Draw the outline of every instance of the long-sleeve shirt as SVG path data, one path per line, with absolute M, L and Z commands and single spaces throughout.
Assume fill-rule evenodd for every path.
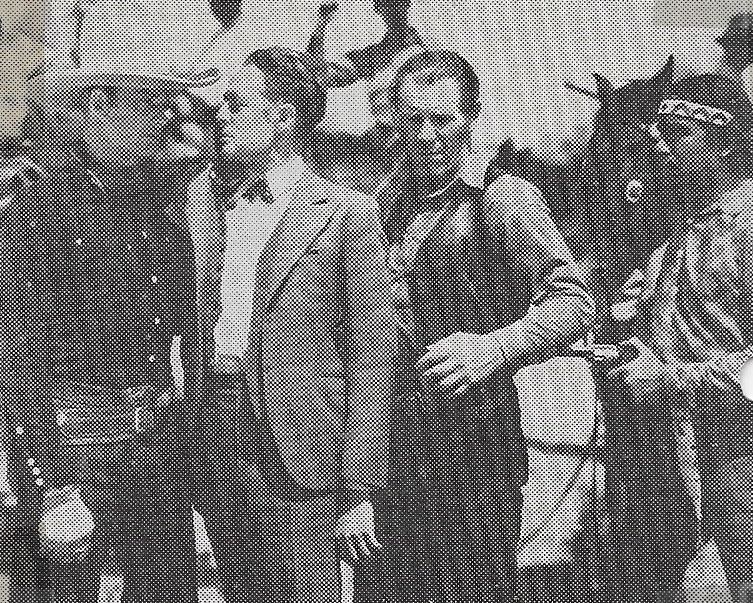
M 732 418 L 743 420 L 744 399 L 739 383 L 741 366 L 753 356 L 753 181 L 748 181 L 735 191 L 687 219 L 673 238 L 653 255 L 646 269 L 644 289 L 638 307 L 639 336 L 666 365 L 663 385 L 679 396 L 678 403 L 704 413 L 709 412 L 723 423 L 725 417 L 715 412 L 731 413 Z

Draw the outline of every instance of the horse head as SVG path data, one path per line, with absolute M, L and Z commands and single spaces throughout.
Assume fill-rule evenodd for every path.
M 597 87 L 596 95 L 600 106 L 594 118 L 592 142 L 601 157 L 611 157 L 617 155 L 619 160 L 646 151 L 646 145 L 654 146 L 656 142 L 650 132 L 650 127 L 656 120 L 657 109 L 674 74 L 674 57 L 670 55 L 664 65 L 651 78 L 634 80 L 618 88 L 614 87 L 608 79 L 598 73 L 594 74 Z
M 664 65 L 651 78 L 634 80 L 616 89 L 604 76 L 594 74 L 600 106 L 594 118 L 593 131 L 583 167 L 583 187 L 588 216 L 592 232 L 594 258 L 599 266 L 599 274 L 595 276 L 601 289 L 597 296 L 604 310 L 608 307 L 611 297 L 635 268 L 643 265 L 651 252 L 665 241 L 669 235 L 667 230 L 673 222 L 666 213 L 674 205 L 670 197 L 676 188 L 672 181 L 674 172 L 666 154 L 656 152 L 657 141 L 652 132 L 658 107 L 673 76 L 674 60 L 671 55 Z

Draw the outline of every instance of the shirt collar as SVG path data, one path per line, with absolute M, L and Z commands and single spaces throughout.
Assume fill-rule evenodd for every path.
M 698 214 L 699 217 L 706 216 L 717 213 L 721 213 L 735 216 L 742 212 L 744 208 L 753 206 L 753 180 L 747 179 L 735 189 L 701 210 Z

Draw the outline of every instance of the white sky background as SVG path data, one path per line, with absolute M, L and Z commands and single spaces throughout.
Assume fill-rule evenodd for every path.
M 675 53 L 680 73 L 712 70 L 721 52 L 713 41 L 732 13 L 752 5 L 752 1 L 690 0 L 427 0 L 414 0 L 410 18 L 429 46 L 442 46 L 459 51 L 475 66 L 482 80 L 483 110 L 477 129 L 477 140 L 483 146 L 491 146 L 511 135 L 518 144 L 546 150 L 556 148 L 561 139 L 582 130 L 589 122 L 596 103 L 564 89 L 563 79 L 593 89 L 592 71 L 598 71 L 619 84 L 633 78 L 649 76 L 659 68 L 670 53 Z M 158 57 L 162 65 L 181 65 L 187 57 L 195 58 L 219 26 L 212 18 L 206 0 L 98 0 L 86 21 L 82 46 L 84 61 L 109 63 L 117 56 L 122 66 L 150 55 Z M 240 23 L 217 44 L 206 60 L 236 63 L 251 49 L 278 43 L 302 50 L 313 26 L 319 0 L 280 0 L 265 3 L 246 0 Z M 327 37 L 327 52 L 340 52 L 377 41 L 385 30 L 369 0 L 341 0 L 340 9 Z M 369 124 L 364 85 L 332 93 L 328 126 L 358 132 Z M 73 0 L 46 0 L 46 40 L 63 49 L 71 38 Z M 0 18 L 9 23 L 19 20 L 18 0 L 0 0 Z M 667 17 L 657 26 L 656 16 Z

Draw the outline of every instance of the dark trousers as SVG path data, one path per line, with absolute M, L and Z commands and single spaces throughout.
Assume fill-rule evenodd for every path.
M 722 462 L 714 463 L 713 468 L 703 476 L 703 489 L 704 511 L 709 536 L 714 537 L 727 578 L 733 601 L 737 603 L 753 603 L 753 456 L 744 456 Z
M 242 379 L 220 378 L 210 383 L 203 422 L 210 468 L 209 488 L 202 512 L 223 583 L 223 593 L 226 603 L 339 603 L 341 590 L 339 559 L 335 537 L 335 523 L 345 510 L 342 492 L 304 490 L 292 481 L 282 463 L 267 426 L 255 421 L 249 410 L 248 392 Z M 252 422 L 251 429 L 245 424 L 239 429 L 238 420 Z
M 25 564 L 18 568 L 19 574 L 12 587 L 13 601 L 19 603 L 54 601 L 58 603 L 96 603 L 102 574 L 122 575 L 124 580 L 123 603 L 193 603 L 197 602 L 196 561 L 192 514 L 185 474 L 181 470 L 185 460 L 173 448 L 178 443 L 166 433 L 156 432 L 118 443 L 63 446 L 61 466 L 66 467 L 72 483 L 81 486 L 82 498 L 92 512 L 96 526 L 89 555 L 83 562 L 62 566 L 39 559 L 34 553 L 38 546 L 33 525 L 28 526 L 19 537 L 24 549 Z

